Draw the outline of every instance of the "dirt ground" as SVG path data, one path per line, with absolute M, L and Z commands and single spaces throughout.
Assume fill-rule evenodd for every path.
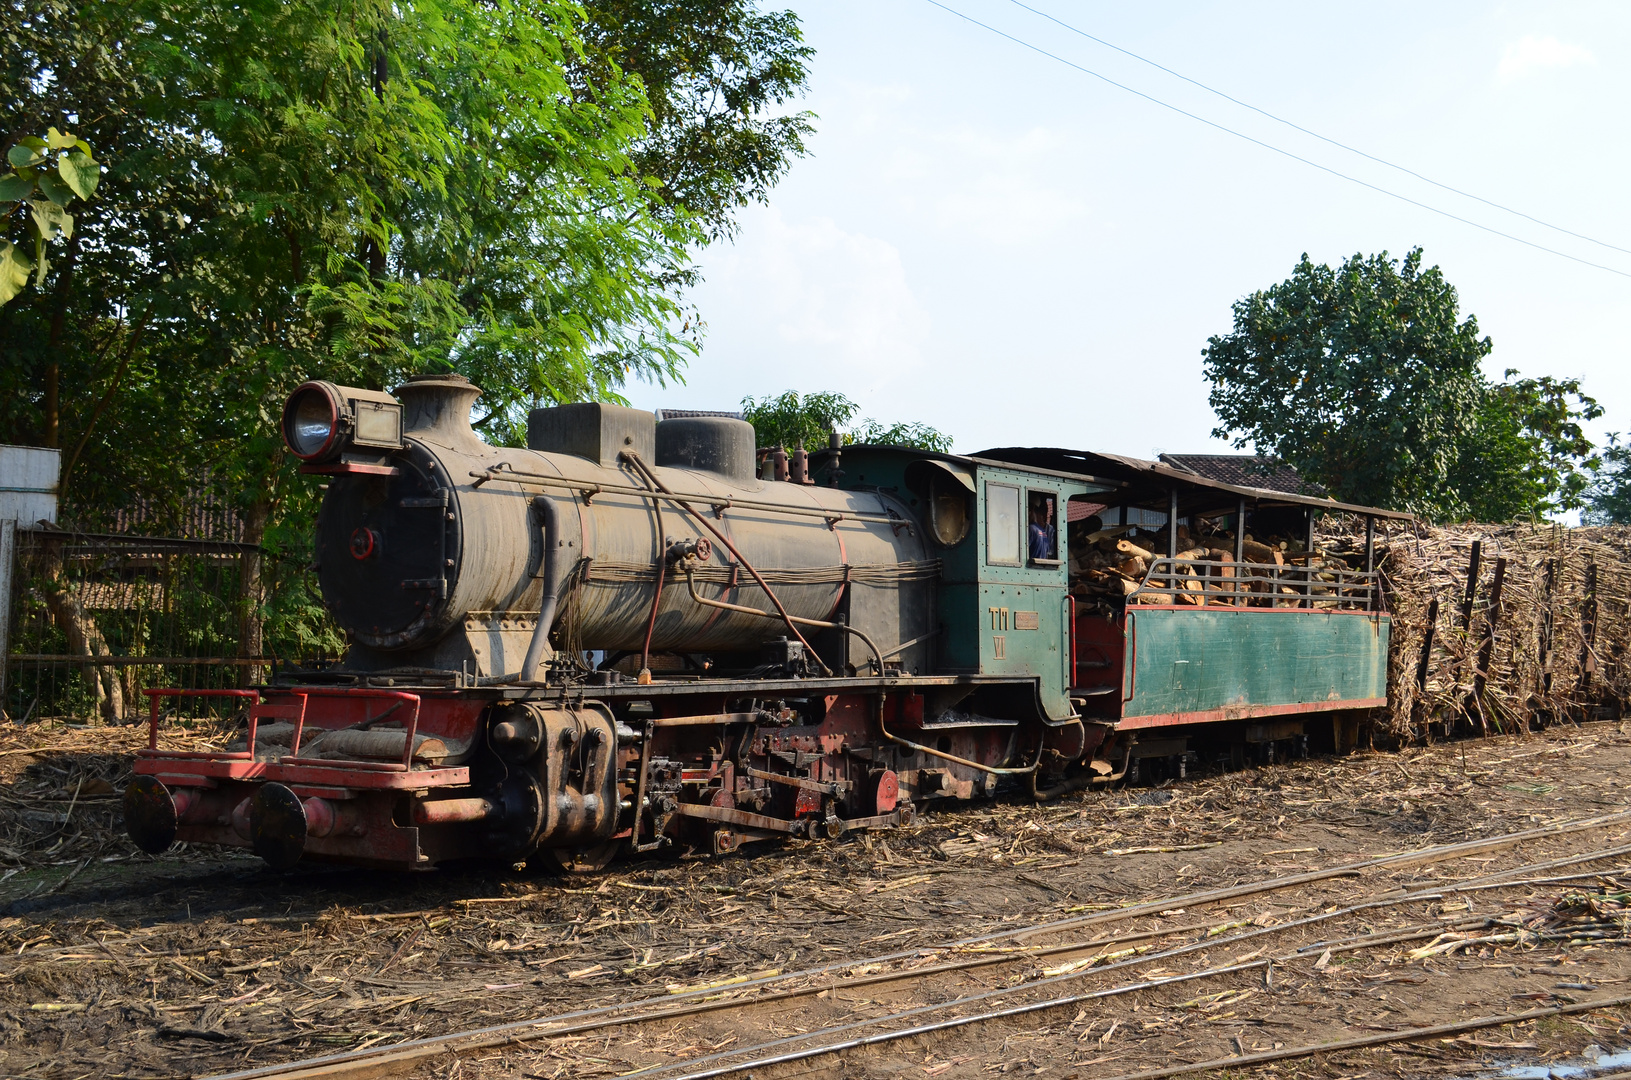
M 1081 794 L 1038 806 L 1018 799 L 932 810 L 904 831 L 748 848 L 734 857 L 620 863 L 601 876 L 565 880 L 473 865 L 412 876 L 318 868 L 276 875 L 254 858 L 183 849 L 155 858 L 138 853 L 121 834 L 117 797 L 141 729 L 34 727 L 0 733 L 0 1070 L 9 1077 L 194 1077 L 893 953 L 1117 907 L 1631 808 L 1621 777 L 1631 761 L 1631 732 L 1610 722 L 1523 736 L 1303 761 L 1151 787 Z M 483 1078 L 613 1076 L 655 1065 L 676 1076 L 709 1056 L 839 1024 L 997 990 L 978 1010 L 1047 996 L 1025 985 L 1110 948 L 1105 936 L 1146 932 L 1151 953 L 1195 943 L 1195 952 L 1128 970 L 1084 969 L 1046 994 L 1075 993 L 1288 953 L 1315 942 L 1427 925 L 1422 937 L 1372 948 L 1316 950 L 1273 967 L 1172 985 L 754 1073 L 758 1080 L 786 1075 L 980 1077 L 1002 1074 L 1098 1077 L 1631 993 L 1631 966 L 1619 873 L 1631 879 L 1631 851 L 1549 875 L 1592 875 L 1460 894 L 1342 915 L 1354 901 L 1631 843 L 1631 821 L 1445 863 L 1390 870 L 1038 939 L 1041 944 L 1088 942 L 1094 949 L 713 1014 L 432 1060 L 416 1076 Z M 1334 1054 L 1228 1073 L 1235 1076 L 1481 1076 L 1509 1063 L 1552 1062 L 1631 1045 L 1631 1007 L 1541 1020 L 1404 1046 Z M 1486 914 L 1510 925 L 1464 931 L 1481 935 L 1546 923 L 1591 890 L 1594 934 L 1478 944 L 1438 938 Z M 1234 938 L 1323 914 L 1327 920 L 1232 945 Z

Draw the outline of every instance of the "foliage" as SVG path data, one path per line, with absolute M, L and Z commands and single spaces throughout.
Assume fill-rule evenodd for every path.
M 1581 508 L 1589 481 L 1585 471 L 1598 463 L 1579 421 L 1599 418 L 1603 412 L 1594 399 L 1584 394 L 1577 379 L 1514 379 L 1518 372 L 1508 369 L 1503 382 L 1487 385 L 1472 428 L 1464 435 L 1460 460 L 1452 471 L 1450 482 L 1468 508 L 1466 516 L 1473 521 L 1498 522 L 1540 518 L 1547 514 Z
M 76 196 L 88 200 L 99 182 L 101 169 L 86 141 L 51 127 L 45 137 L 29 136 L 20 139 L 7 150 L 7 161 L 13 171 L 0 175 L 0 203 L 13 203 L 6 216 L 20 216 L 25 209 L 28 232 L 33 236 L 35 253 L 32 260 L 8 240 L 0 240 L 0 305 L 4 305 L 21 292 L 32 272 L 37 286 L 43 282 L 49 269 L 45 245 L 59 237 L 66 239 L 72 236 L 73 218 L 66 208 Z
M 951 437 L 925 424 L 908 422 L 890 424 L 864 419 L 856 422 L 848 433 L 841 430 L 852 425 L 860 406 L 839 392 L 818 392 L 800 396 L 797 391 L 790 390 L 781 394 L 758 399 L 747 397 L 742 402 L 744 417 L 755 426 L 758 446 L 813 450 L 827 448 L 831 433 L 839 432 L 844 443 L 864 443 L 905 446 L 937 452 L 948 452 L 952 445 Z
M 873 420 L 865 420 L 851 432 L 847 441 L 865 444 L 901 446 L 948 454 L 952 448 L 952 437 L 928 425 L 915 422 L 900 422 L 889 424 Z
M 756 440 L 761 447 L 782 447 L 790 451 L 797 448 L 812 450 L 827 447 L 830 433 L 841 431 L 859 410 L 859 406 L 843 395 L 835 392 L 818 392 L 800 396 L 797 391 L 789 390 L 781 394 L 758 399 L 747 397 L 742 400 L 743 415 L 755 428 Z
M 665 137 L 640 82 L 616 66 L 617 24 L 604 17 L 585 47 L 581 9 L 565 0 L 334 0 L 143 0 L 85 6 L 61 0 L 0 0 L 0 115 L 6 132 L 72 127 L 108 161 L 98 199 L 80 217 L 40 291 L 0 309 L 0 440 L 38 443 L 56 428 L 52 387 L 61 376 L 66 513 L 89 528 L 140 494 L 156 528 L 173 529 L 202 484 L 237 500 L 274 555 L 305 561 L 317 492 L 284 455 L 275 423 L 284 395 L 307 377 L 386 387 L 417 371 L 457 369 L 485 388 L 478 423 L 494 441 L 517 442 L 527 408 L 546 401 L 614 399 L 628 378 L 674 379 L 697 348 L 699 324 L 681 305 L 695 250 L 725 227 L 721 215 L 780 176 L 806 128 L 762 121 L 760 110 L 802 87 L 804 50 L 770 39 L 797 31 L 789 15 L 766 26 L 746 8 L 712 28 L 704 42 L 654 52 L 673 61 L 670 113 L 680 128 L 699 125 L 739 157 L 717 168 L 697 143 L 684 167 L 653 175 Z M 748 82 L 720 116 L 684 109 L 696 64 Z M 267 611 L 295 640 L 310 636 L 315 599 L 296 579 Z M 760 35 L 729 55 L 732 26 Z M 686 176 L 695 197 L 673 194 Z
M 1616 525 L 1631 524 L 1631 442 L 1622 442 L 1618 434 L 1610 434 L 1602 450 L 1586 493 L 1582 521 L 1589 525 Z
M 714 239 L 735 233 L 734 210 L 753 201 L 761 202 L 795 159 L 806 155 L 805 140 L 813 131 L 810 112 L 786 113 L 781 108 L 805 91 L 813 49 L 804 44 L 794 12 L 760 12 L 750 0 L 590 0 L 585 5 L 586 70 L 596 79 L 612 66 L 640 78 L 650 102 L 653 122 L 647 135 L 636 143 L 632 156 L 641 174 L 661 182 L 654 190 L 653 213 L 684 212 L 703 222 Z
M 1489 382 L 1479 365 L 1494 347 L 1471 315 L 1461 319 L 1457 294 L 1437 267 L 1423 269 L 1420 247 L 1398 262 L 1384 253 L 1353 256 L 1335 270 L 1302 256 L 1290 279 L 1235 302 L 1233 332 L 1210 338 L 1203 354 L 1212 405 L 1221 421 L 1213 434 L 1285 461 L 1341 500 L 1414 512 L 1433 519 L 1512 520 L 1578 506 L 1592 449 L 1579 424 L 1602 413 L 1575 380 L 1549 378 Z

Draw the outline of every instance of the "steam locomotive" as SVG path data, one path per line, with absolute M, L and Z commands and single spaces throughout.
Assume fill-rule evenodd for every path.
M 392 394 L 311 381 L 291 395 L 282 418 L 286 446 L 326 489 L 316 527 L 313 570 L 350 650 L 338 665 L 280 672 L 252 691 L 153 690 L 149 737 L 123 799 L 130 836 L 144 851 L 162 852 L 176 842 L 250 848 L 278 869 L 309 859 L 406 870 L 474 856 L 580 872 L 602 868 L 620 853 L 724 852 L 767 838 L 822 839 L 909 823 L 919 805 L 1017 790 L 1038 798 L 1184 767 L 1223 725 L 1233 747 L 1297 749 L 1315 718 L 1349 718 L 1384 703 L 1388 621 L 1377 588 L 1370 537 L 1388 512 L 1208 480 L 1154 463 L 1070 451 L 1017 448 L 964 457 L 882 445 L 760 451 L 751 425 L 732 415 L 653 413 L 607 404 L 569 404 L 531 412 L 525 449 L 487 445 L 468 424 L 478 387 L 452 375 L 414 377 Z M 1306 519 L 1338 510 L 1366 521 L 1365 569 L 1247 558 L 1248 525 Z M 243 723 L 224 749 L 200 753 L 165 748 L 164 715 L 177 695 L 241 695 Z M 1084 570 L 1077 547 L 1110 541 L 1141 552 L 1133 575 Z M 1188 531 L 1233 515 L 1234 559 L 1184 549 Z

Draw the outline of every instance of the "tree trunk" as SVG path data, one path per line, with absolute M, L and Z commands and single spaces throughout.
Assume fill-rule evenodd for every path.
M 46 344 L 46 354 L 50 357 L 45 374 L 43 431 L 43 445 L 50 448 L 60 448 L 60 366 L 57 359 L 64 330 L 72 280 L 80 237 L 76 235 L 69 238 L 63 260 L 60 266 L 55 292 L 54 307 Z
M 109 656 L 111 652 L 94 618 L 79 602 L 77 586 L 65 577 L 61 541 L 47 548 L 43 589 L 46 605 L 57 625 L 67 637 L 69 652 L 86 657 Z M 120 674 L 115 667 L 86 664 L 82 669 L 87 688 L 95 700 L 102 719 L 109 723 L 118 723 L 125 715 L 125 695 Z
M 45 376 L 44 401 L 44 425 L 43 444 L 47 447 L 56 449 L 59 445 L 59 366 L 54 358 L 48 364 Z
M 245 549 L 240 556 L 240 595 L 239 656 L 243 658 L 261 657 L 263 646 L 263 626 L 262 605 L 264 600 L 263 567 L 264 556 L 259 547 L 263 539 L 270 512 L 270 501 L 262 496 L 249 505 L 244 516 L 243 542 L 254 547 Z M 247 665 L 240 668 L 240 685 L 247 686 L 263 681 L 264 669 L 258 666 Z

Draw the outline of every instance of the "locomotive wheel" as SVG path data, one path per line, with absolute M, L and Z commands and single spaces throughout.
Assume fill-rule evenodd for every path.
M 564 874 L 588 874 L 602 871 L 615 859 L 622 846 L 621 840 L 612 840 L 582 849 L 539 849 L 528 860 L 529 868 L 546 872 Z

